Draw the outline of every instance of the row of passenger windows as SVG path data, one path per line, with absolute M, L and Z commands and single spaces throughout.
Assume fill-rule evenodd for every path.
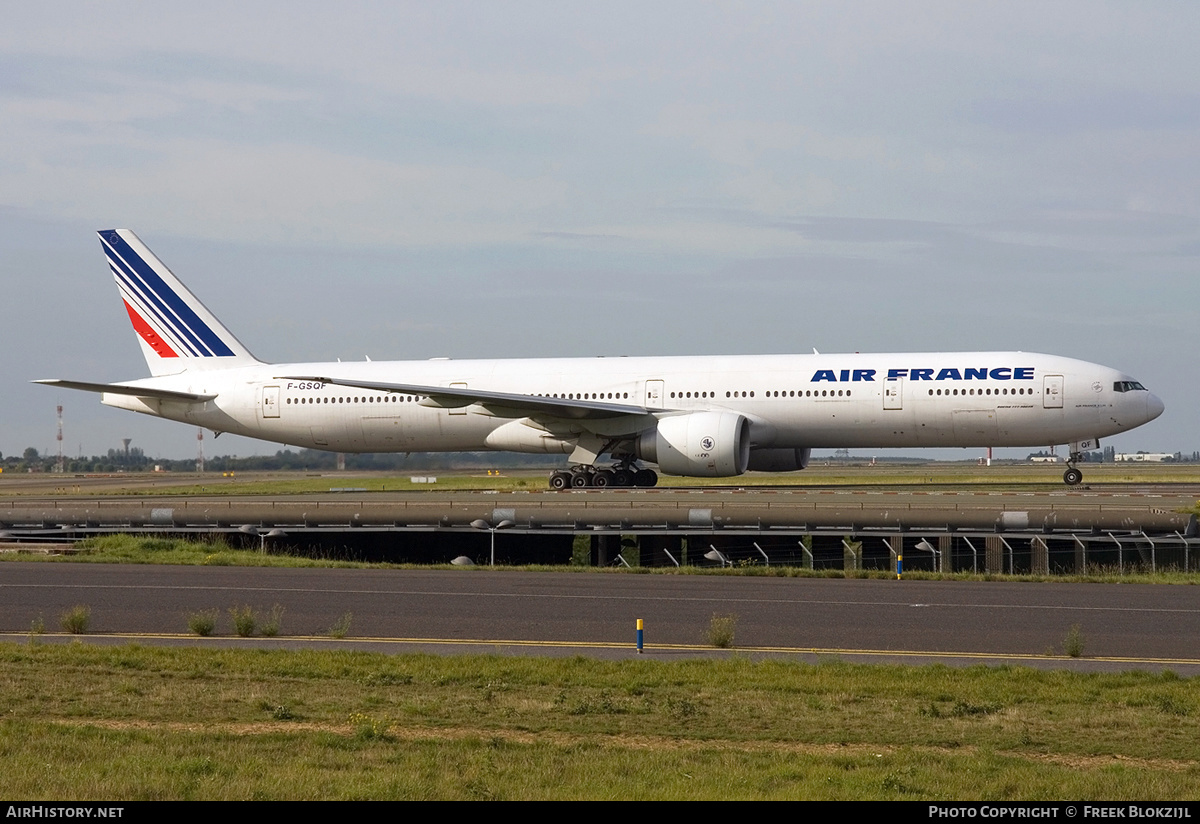
M 628 399 L 628 393 L 602 393 L 573 393 L 563 394 L 555 393 L 551 394 L 541 393 L 537 393 L 537 397 L 557 398 L 566 399 L 590 399 L 594 400 L 617 399 Z
M 766 397 L 851 397 L 851 390 L 822 390 L 784 391 L 767 391 Z
M 848 397 L 852 394 L 850 390 L 781 390 L 777 391 L 773 390 L 765 392 L 765 397 Z M 669 396 L 673 399 L 696 398 L 714 398 L 718 395 L 713 392 L 671 392 Z M 755 398 L 755 391 L 725 391 L 725 398 Z
M 420 399 L 416 396 L 398 395 L 393 394 L 384 396 L 310 396 L 304 396 L 294 399 L 290 397 L 286 399 L 286 404 L 375 403 L 414 402 Z M 768 391 L 765 397 L 851 397 L 851 390 L 790 390 L 788 391 Z M 587 393 L 549 394 L 539 393 L 537 397 L 547 397 L 567 399 L 621 400 L 629 398 L 628 393 L 610 393 Z M 716 398 L 716 392 L 671 392 L 669 396 L 673 399 L 696 398 Z M 755 398 L 755 391 L 726 391 L 725 398 Z
M 420 398 L 413 396 L 392 394 L 384 396 L 360 396 L 344 397 L 316 396 L 285 399 L 287 404 L 376 403 L 416 402 Z M 942 389 L 928 389 L 929 396 L 988 395 L 1031 395 L 1036 393 L 1033 388 Z M 851 390 L 806 390 L 768 391 L 765 397 L 851 397 Z M 599 393 L 539 394 L 538 397 L 548 397 L 568 399 L 628 399 L 628 393 L 610 393 Z M 670 392 L 670 399 L 698 398 L 716 398 L 716 392 Z M 725 398 L 755 398 L 755 391 L 726 391 Z M 1116 390 L 1144 389 L 1140 384 L 1134 384 L 1128 388 Z
M 323 396 L 301 397 L 294 400 L 290 397 L 286 399 L 286 404 L 357 403 L 379 403 L 414 402 L 419 399 L 415 396 L 391 395 L 384 396 L 371 396 L 337 397 Z
M 954 395 L 1010 395 L 1008 394 L 1018 395 L 1035 394 L 1034 388 L 998 388 L 993 390 L 992 388 L 970 389 L 945 389 L 929 390 L 929 396 Z

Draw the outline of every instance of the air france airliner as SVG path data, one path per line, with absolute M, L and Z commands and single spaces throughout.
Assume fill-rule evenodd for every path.
M 1164 403 L 1131 376 L 1107 367 L 1063 357 L 1020 352 L 849 354 L 470 360 L 273 364 L 258 360 L 129 229 L 99 231 L 101 246 L 153 377 L 116 383 L 42 379 L 39 383 L 100 393 L 103 404 L 224 432 L 301 447 L 342 452 L 442 452 L 490 450 L 569 455 L 570 469 L 551 473 L 551 488 L 655 486 L 658 472 L 673 476 L 728 477 L 751 471 L 788 472 L 805 468 L 813 448 L 1028 447 L 1068 444 L 1070 457 L 1063 478 L 1071 486 L 1083 482 L 1076 463 L 1103 438 L 1128 431 L 1160 416 Z

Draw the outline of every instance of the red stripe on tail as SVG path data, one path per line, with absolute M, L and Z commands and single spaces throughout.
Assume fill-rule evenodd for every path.
M 161 358 L 174 358 L 178 357 L 177 353 L 166 343 L 126 301 L 124 301 L 125 307 L 135 330 Z

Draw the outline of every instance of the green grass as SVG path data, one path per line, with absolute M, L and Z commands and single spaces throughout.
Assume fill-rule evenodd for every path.
M 1166 673 L 1088 674 L 1018 668 L 860 666 L 834 661 L 813 665 L 774 660 L 598 660 L 483 656 L 382 655 L 362 652 L 110 647 L 40 642 L 35 645 L 0 644 L 0 700 L 6 711 L 0 722 L 0 795 L 29 799 L 603 799 L 747 798 L 1043 800 L 1047 799 L 1184 800 L 1200 794 L 1200 681 Z
M 280 633 L 282 620 L 285 610 L 282 605 L 275 603 L 270 612 L 262 622 L 260 629 L 261 634 L 265 637 L 276 637 Z
M 252 608 L 248 605 L 243 605 L 230 608 L 229 612 L 231 620 L 235 633 L 241 637 L 248 637 L 253 636 L 257 627 L 258 620 Z
M 1064 639 L 1063 644 L 1063 650 L 1066 655 L 1073 658 L 1078 658 L 1082 656 L 1085 647 L 1085 643 L 1080 624 L 1073 624 Z
M 737 616 L 736 614 L 721 614 L 713 613 L 706 635 L 707 644 L 717 648 L 731 648 L 734 644 Z
M 204 637 L 210 636 L 214 633 L 219 613 L 217 609 L 210 609 L 194 612 L 188 615 L 187 621 L 188 629 L 193 633 L 199 636 Z
M 76 605 L 63 612 L 60 617 L 60 625 L 66 632 L 74 634 L 82 634 L 87 632 L 91 618 L 91 610 L 89 606 L 83 605 Z
M 351 612 L 346 612 L 335 621 L 328 631 L 330 637 L 336 639 L 344 639 L 349 632 L 353 616 Z

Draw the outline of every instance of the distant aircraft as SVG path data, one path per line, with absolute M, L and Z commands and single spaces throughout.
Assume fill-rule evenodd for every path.
M 1017 352 L 853 354 L 478 360 L 268 364 L 255 358 L 129 229 L 99 231 L 100 242 L 153 377 L 113 384 L 45 379 L 36 383 L 102 393 L 101 403 L 206 428 L 301 447 L 344 452 L 504 451 L 569 455 L 570 469 L 551 473 L 551 488 L 655 486 L 657 474 L 637 461 L 650 462 L 667 476 L 732 477 L 750 470 L 785 473 L 805 468 L 813 448 L 1030 447 L 1067 443 L 1070 455 L 1063 481 L 1079 485 L 1081 452 L 1097 448 L 1100 438 L 1125 432 L 1159 417 L 1164 403 L 1129 376 L 1111 368 L 1057 356 Z

